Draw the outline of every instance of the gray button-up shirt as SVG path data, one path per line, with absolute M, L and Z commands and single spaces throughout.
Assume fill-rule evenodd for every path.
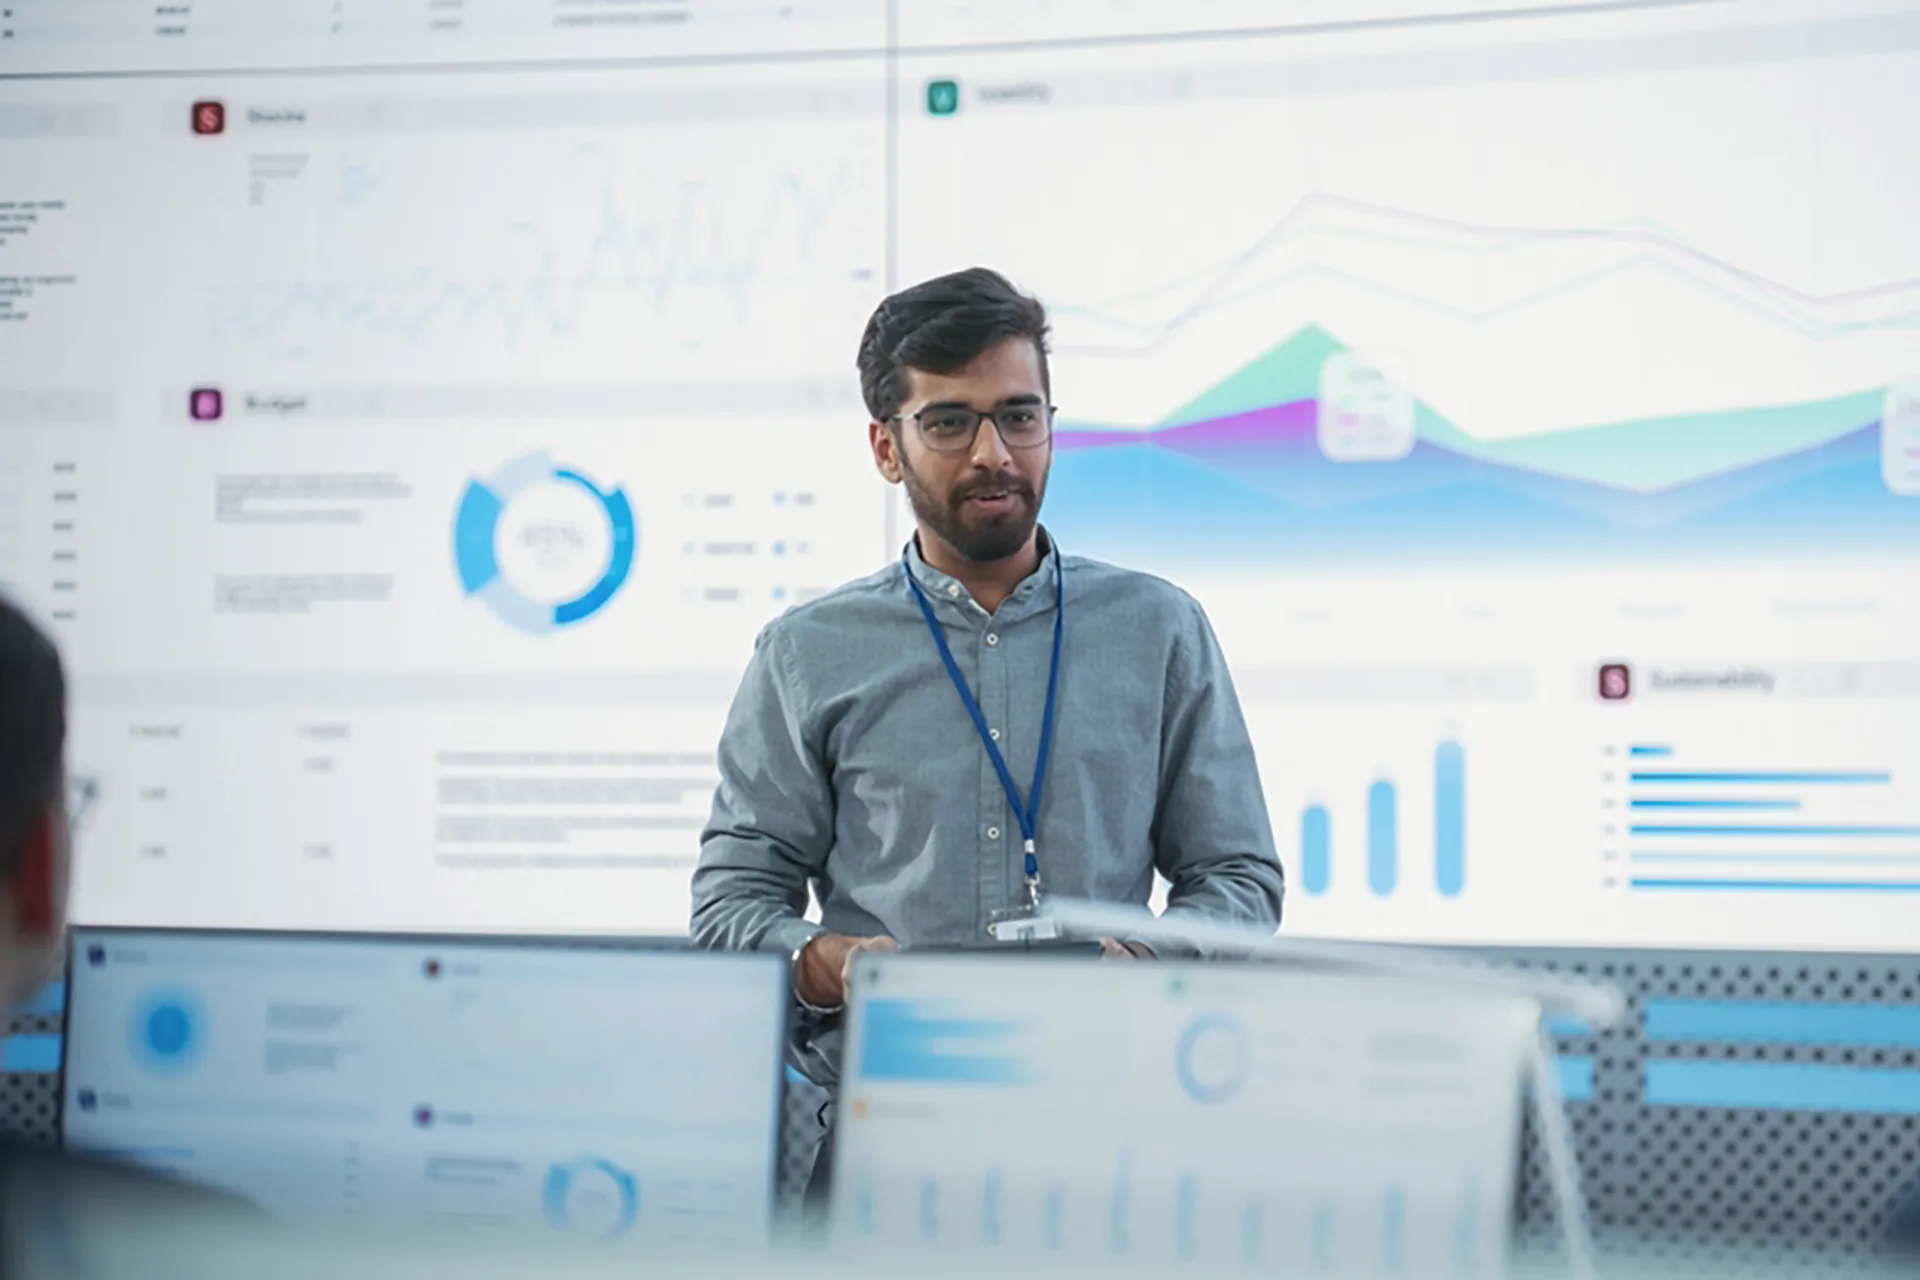
M 947 673 L 899 563 L 787 612 L 762 631 L 718 748 L 719 781 L 692 886 L 692 935 L 701 946 L 792 952 L 819 931 L 890 936 L 904 945 L 984 941 L 990 916 L 1024 902 L 1022 839 L 998 776 Z M 1222 654 L 1199 604 L 1162 579 L 1071 556 L 1064 558 L 1065 621 L 1053 745 L 1035 834 L 1044 893 L 1146 906 L 1156 868 L 1171 884 L 1165 915 L 1203 916 L 1271 929 L 1279 924 L 1283 881 L 1247 730 Z M 1032 778 L 1047 688 L 1055 610 L 1055 551 L 990 615 L 955 580 L 925 564 L 915 546 L 907 554 L 1023 796 Z M 810 883 L 821 904 L 821 925 L 804 920 Z

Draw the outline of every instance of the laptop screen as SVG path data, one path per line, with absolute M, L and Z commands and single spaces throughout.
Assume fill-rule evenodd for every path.
M 787 976 L 779 957 L 511 942 L 437 941 L 76 928 L 73 934 L 62 1137 L 69 1148 L 127 1159 L 246 1197 L 272 1217 L 293 1224 L 358 1223 L 377 1231 L 539 1232 L 577 1240 L 762 1242 L 771 1230 Z
M 1527 1000 L 1389 979 L 1250 966 L 899 956 L 860 957 L 842 1082 L 831 1220 L 837 1242 L 1051 1255 L 1070 1262 L 1201 1263 L 1216 1273 L 1410 1274 L 1440 1265 L 1448 1274 L 1489 1276 L 1505 1265 L 1526 1055 L 1537 1011 Z

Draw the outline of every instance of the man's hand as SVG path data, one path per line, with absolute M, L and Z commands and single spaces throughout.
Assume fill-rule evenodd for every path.
M 811 940 L 800 952 L 794 978 L 795 990 L 801 1000 L 812 1007 L 826 1009 L 838 1008 L 846 1003 L 853 960 L 860 952 L 897 952 L 897 944 L 888 937 L 857 937 L 823 932 Z
M 1121 942 L 1112 938 L 1102 937 L 1101 942 L 1103 958 L 1112 959 L 1155 959 L 1153 951 L 1142 942 Z

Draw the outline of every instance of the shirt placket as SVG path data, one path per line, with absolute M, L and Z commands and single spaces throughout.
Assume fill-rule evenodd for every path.
M 979 924 L 982 934 L 993 914 L 1014 905 L 1008 895 L 1008 863 L 1022 836 L 1000 779 L 983 745 L 980 751 L 980 799 L 978 837 L 980 851 L 977 866 L 982 915 Z M 973 639 L 978 685 L 975 693 L 993 740 L 1005 759 L 1008 751 L 1007 731 L 1009 707 L 1008 667 L 1004 651 L 1006 647 L 996 616 L 977 617 Z M 1016 772 L 1013 779 L 1017 788 L 1023 784 Z

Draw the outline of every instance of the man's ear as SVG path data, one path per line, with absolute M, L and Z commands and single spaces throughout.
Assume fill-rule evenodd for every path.
M 13 925 L 24 938 L 47 938 L 57 934 L 62 924 L 55 886 L 58 835 L 53 813 L 41 814 L 30 827 L 20 850 L 14 877 L 13 907 L 16 918 Z
M 891 483 L 898 484 L 905 478 L 900 455 L 900 441 L 898 436 L 888 424 L 875 420 L 870 423 L 870 442 L 877 470 Z

